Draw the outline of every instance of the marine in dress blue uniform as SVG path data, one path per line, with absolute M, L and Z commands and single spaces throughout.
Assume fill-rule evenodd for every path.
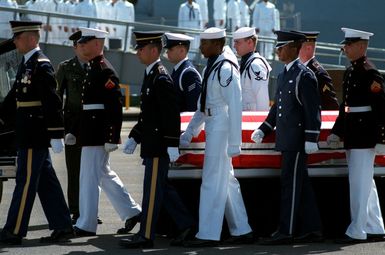
M 176 191 L 168 182 L 168 171 L 170 161 L 175 161 L 179 156 L 178 148 L 179 144 L 180 124 L 180 117 L 174 85 L 172 80 L 166 69 L 161 62 L 159 58 L 162 46 L 161 43 L 162 33 L 158 32 L 134 32 L 136 37 L 136 45 L 137 55 L 140 61 L 146 65 L 145 75 L 141 90 L 141 99 L 140 112 L 137 124 L 133 127 L 125 144 L 124 148 L 124 152 L 128 154 L 132 154 L 137 144 L 141 143 L 141 150 L 140 155 L 143 159 L 145 170 L 143 187 L 142 214 L 140 229 L 138 233 L 127 239 L 122 239 L 120 244 L 127 248 L 148 247 L 152 247 L 155 236 L 155 229 L 161 206 L 163 206 L 170 215 L 180 231 L 180 235 L 170 244 L 175 245 L 181 245 L 191 228 L 196 223 L 180 199 Z
M 319 31 L 293 31 L 304 34 L 306 38 L 304 43 L 302 45 L 299 55 L 301 62 L 311 70 L 313 71 L 316 77 L 318 82 L 318 86 L 321 99 L 321 106 L 322 110 L 339 110 L 339 105 L 335 90 L 332 79 L 328 73 L 318 61 L 315 56 L 316 42 L 317 38 L 319 34 Z
M 163 39 L 163 46 L 167 51 L 169 61 L 175 64 L 171 76 L 176 90 L 179 109 L 180 112 L 192 111 L 196 111 L 198 101 L 202 88 L 201 84 L 202 80 L 201 76 L 189 59 L 188 60 L 187 54 L 189 50 L 191 40 L 195 38 L 182 34 L 170 33 L 165 33 Z
M 269 245 L 291 243 L 295 240 L 301 242 L 322 240 L 320 217 L 308 174 L 307 167 L 307 155 L 318 150 L 317 142 L 320 131 L 321 120 L 320 115 L 320 101 L 316 79 L 313 73 L 298 60 L 298 53 L 305 36 L 301 34 L 292 32 L 277 31 L 278 39 L 276 47 L 280 60 L 286 64 L 283 72 L 278 75 L 275 103 L 273 104 L 265 121 L 252 135 L 253 141 L 260 142 L 264 136 L 276 129 L 276 150 L 282 152 L 280 217 L 278 229 L 270 238 L 262 240 L 261 244 Z
M 342 28 L 346 38 L 341 42 L 344 51 L 351 64 L 344 73 L 343 86 L 343 97 L 338 116 L 327 141 L 333 149 L 339 146 L 339 141 L 343 140 L 348 163 L 350 202 L 351 222 L 345 233 L 344 237 L 335 241 L 338 243 L 359 243 L 367 240 L 371 241 L 379 237 L 382 241 L 385 231 L 376 186 L 373 179 L 375 154 L 385 154 L 385 96 L 382 76 L 373 64 L 366 56 L 369 38 L 374 33 L 347 28 Z
M 73 234 L 70 215 L 61 187 L 52 164 L 48 148 L 52 145 L 54 152 L 60 152 L 63 148 L 62 138 L 64 134 L 63 119 L 61 112 L 61 101 L 55 92 L 56 82 L 54 75 L 54 70 L 48 58 L 43 54 L 38 45 L 41 22 L 10 21 L 14 35 L 13 39 L 18 51 L 24 55 L 19 67 L 14 85 L 6 97 L 0 109 L 0 118 L 6 121 L 16 115 L 15 129 L 18 152 L 16 179 L 16 184 L 8 214 L 6 223 L 1 233 L 0 242 L 8 244 L 20 244 L 22 239 L 27 234 L 28 224 L 36 194 L 38 194 L 49 225 L 49 229 L 54 230 L 51 236 L 42 238 L 42 242 L 52 242 L 66 239 Z
M 78 138 L 82 147 L 81 155 L 79 204 L 80 214 L 75 226 L 75 234 L 81 236 L 91 236 L 96 234 L 97 226 L 97 219 L 100 190 L 105 192 L 115 210 L 123 221 L 130 221 L 134 219 L 132 229 L 137 223 L 141 208 L 130 195 L 118 175 L 110 168 L 109 157 L 110 153 L 117 149 L 120 142 L 120 134 L 122 122 L 122 112 L 121 93 L 118 78 L 115 71 L 112 66 L 103 54 L 104 42 L 107 32 L 101 30 L 81 27 L 82 36 L 78 41 L 82 50 L 82 54 L 88 61 L 86 65 L 86 77 L 82 82 L 81 100 L 82 110 L 80 114 L 80 133 Z

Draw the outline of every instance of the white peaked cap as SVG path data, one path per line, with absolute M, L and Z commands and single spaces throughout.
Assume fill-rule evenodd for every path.
M 166 32 L 164 35 L 166 36 L 168 40 L 172 40 L 185 41 L 190 41 L 194 40 L 194 38 L 190 36 L 184 34 L 176 33 L 172 33 Z
M 233 39 L 237 39 L 248 38 L 254 36 L 256 36 L 255 28 L 251 27 L 241 27 L 233 33 Z
M 107 31 L 97 29 L 93 28 L 89 28 L 81 27 L 79 28 L 82 33 L 82 37 L 93 37 L 101 39 L 106 38 L 106 37 L 108 33 Z
M 345 33 L 345 40 L 342 41 L 341 44 L 344 44 L 348 42 L 352 42 L 360 40 L 369 40 L 370 36 L 373 36 L 374 34 L 370 32 L 363 31 L 349 28 L 344 28 L 344 27 L 340 29 Z
M 201 33 L 200 34 L 200 39 L 217 39 L 226 37 L 226 33 L 225 29 L 221 29 L 216 27 L 212 27 L 205 30 Z

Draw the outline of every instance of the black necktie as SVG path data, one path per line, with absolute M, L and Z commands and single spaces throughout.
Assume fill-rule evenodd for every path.
M 87 63 L 84 63 L 83 66 L 84 71 L 87 72 L 88 68 L 88 67 Z
M 286 75 L 288 71 L 286 66 L 285 65 L 283 74 Z

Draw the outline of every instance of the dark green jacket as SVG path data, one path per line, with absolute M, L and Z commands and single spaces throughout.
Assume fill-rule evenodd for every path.
M 86 74 L 79 61 L 77 57 L 64 61 L 59 64 L 58 69 L 56 74 L 56 78 L 58 83 L 57 91 L 62 101 L 65 93 L 64 119 L 65 133 L 71 133 L 77 137 L 79 136 L 80 132 L 80 116 L 82 108 L 81 99 L 82 88 L 82 84 L 85 78 L 86 78 Z

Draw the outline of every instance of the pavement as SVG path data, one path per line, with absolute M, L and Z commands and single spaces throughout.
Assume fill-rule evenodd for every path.
M 91 237 L 76 238 L 67 243 L 57 244 L 39 244 L 40 237 L 49 235 L 48 225 L 38 197 L 36 198 L 30 221 L 28 234 L 21 246 L 0 246 L 0 254 L 26 254 L 30 255 L 53 254 L 68 254 L 72 255 L 93 254 L 152 254 L 157 255 L 162 254 L 168 254 L 172 255 L 177 254 L 193 255 L 206 254 L 262 255 L 269 254 L 275 255 L 298 254 L 317 254 L 356 255 L 360 254 L 375 255 L 385 254 L 385 242 L 379 243 L 367 243 L 352 245 L 342 245 L 334 244 L 332 240 L 328 240 L 324 243 L 300 245 L 262 246 L 257 244 L 232 246 L 225 245 L 221 245 L 217 247 L 201 248 L 193 248 L 173 247 L 169 246 L 169 239 L 163 236 L 157 236 L 154 249 L 140 249 L 128 250 L 119 246 L 119 240 L 125 236 L 116 234 L 117 229 L 121 228 L 124 223 L 119 217 L 108 200 L 102 190 L 101 195 L 98 215 L 103 220 L 103 224 L 98 225 L 97 236 Z M 123 154 L 121 148 L 117 151 L 111 153 L 111 168 L 117 172 L 128 190 L 136 201 L 140 203 L 142 195 L 143 169 L 139 155 L 140 148 L 138 147 L 133 155 L 127 155 Z M 0 229 L 4 224 L 15 184 L 13 179 L 4 183 L 4 188 L 3 199 L 0 205 Z M 51 153 L 54 166 L 63 189 L 66 193 L 67 181 L 66 171 L 63 153 L 57 154 Z M 130 130 L 136 122 L 133 121 L 125 121 L 123 125 L 122 138 L 124 142 Z M 132 232 L 135 233 L 138 231 L 138 224 Z
M 123 119 L 126 121 L 136 121 L 138 116 L 140 112 L 140 108 L 138 107 L 131 106 L 127 108 L 123 107 Z

